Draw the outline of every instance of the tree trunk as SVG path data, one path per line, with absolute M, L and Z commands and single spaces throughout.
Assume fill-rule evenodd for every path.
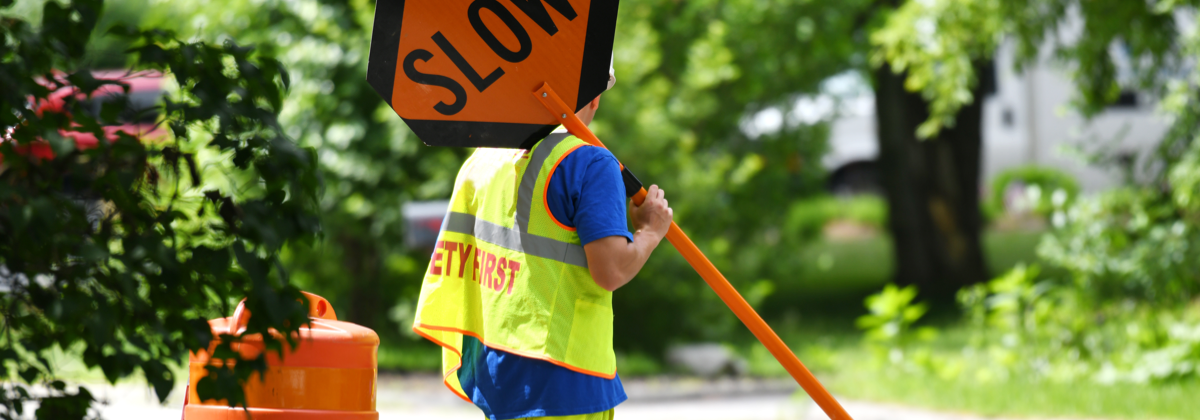
M 960 110 L 954 127 L 945 129 L 935 138 L 921 140 L 916 137 L 916 128 L 929 117 L 928 104 L 920 95 L 904 88 L 904 74 L 895 74 L 887 65 L 876 71 L 876 100 L 880 182 L 889 206 L 889 226 L 894 246 L 895 264 L 894 281 L 901 285 L 917 285 L 924 296 L 937 300 L 952 299 L 962 286 L 986 280 L 988 274 L 981 246 L 982 217 L 979 205 L 982 138 L 982 116 L 983 82 L 976 89 L 974 102 Z M 982 63 L 976 66 L 977 74 L 988 74 L 978 71 L 991 63 Z
M 380 253 L 376 244 L 366 239 L 346 235 L 339 238 L 342 248 L 345 268 L 350 278 L 345 279 L 349 284 L 348 294 L 350 305 L 348 313 L 344 320 L 373 329 L 380 329 L 386 319 L 380 280 Z

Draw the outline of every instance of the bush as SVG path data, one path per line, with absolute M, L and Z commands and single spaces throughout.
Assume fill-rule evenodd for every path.
M 900 289 L 890 283 L 880 293 L 865 298 L 865 304 L 870 313 L 857 318 L 856 325 L 865 332 L 864 338 L 871 346 L 877 363 L 886 361 L 895 364 L 906 364 L 906 352 L 910 347 L 914 338 L 924 341 L 932 340 L 937 334 L 936 330 L 930 327 L 914 328 L 914 324 L 928 312 L 928 304 L 914 302 L 918 292 L 917 288 L 911 285 Z
M 881 230 L 885 227 L 887 215 L 886 202 L 880 197 L 869 195 L 860 195 L 847 198 L 823 196 L 795 202 L 788 210 L 785 226 L 785 231 L 794 236 L 811 240 L 819 237 L 824 227 L 830 222 L 836 220 L 847 220 Z
M 994 280 L 959 291 L 959 301 L 965 316 L 966 343 L 950 351 L 913 339 L 931 336 L 931 331 L 910 328 L 920 319 L 921 305 L 901 299 L 903 294 L 889 288 L 867 300 L 872 313 L 859 322 L 867 341 L 875 351 L 876 365 L 909 372 L 928 373 L 946 379 L 963 376 L 982 381 L 1016 378 L 1070 382 L 1084 379 L 1103 384 L 1119 382 L 1147 383 L 1200 377 L 1200 306 L 1166 306 L 1126 301 L 1096 301 L 1085 290 L 1066 283 L 1038 279 L 1039 268 L 1020 266 Z M 880 317 L 880 302 L 887 302 L 890 316 Z
M 128 94 L 127 80 L 96 80 L 85 54 L 103 7 L 103 0 L 45 2 L 40 25 L 20 19 L 0 18 L 0 80 L 0 126 L 7 129 L 0 144 L 0 376 L 0 418 L 24 418 L 30 403 L 39 405 L 33 416 L 44 419 L 83 419 L 95 400 L 85 387 L 68 387 L 53 356 L 66 352 L 113 383 L 140 373 L 165 402 L 189 353 L 207 349 L 216 337 L 212 360 L 195 389 L 201 399 L 245 405 L 242 385 L 254 374 L 265 372 L 267 353 L 282 355 L 299 340 L 295 333 L 308 319 L 303 296 L 279 267 L 279 251 L 287 244 L 311 241 L 320 233 L 315 212 L 319 183 L 315 151 L 296 146 L 277 119 L 291 79 L 271 55 L 227 41 L 222 45 L 181 41 L 168 31 L 119 28 L 113 31 L 132 45 L 125 53 L 138 70 L 152 70 L 175 84 L 172 96 L 156 106 L 156 125 L 169 133 L 156 138 L 106 123 L 130 105 L 128 99 L 105 100 L 97 116 L 84 111 L 83 102 L 100 98 L 106 84 Z M 241 333 L 214 337 L 206 318 L 228 314 L 240 298 L 254 315 Z M 241 337 L 260 335 L 267 351 L 251 356 L 238 353 Z M 30 153 L 40 147 L 52 149 L 53 155 Z M 13 4 L 0 1 L 0 12 Z
M 1055 211 L 1069 206 L 1078 196 L 1080 189 L 1077 181 L 1070 175 L 1056 169 L 1030 165 L 1004 170 L 993 179 L 990 186 L 990 195 L 986 205 L 985 211 L 992 219 L 1007 212 L 1006 199 L 1011 185 L 1019 183 L 1025 187 L 1023 200 L 1028 202 L 1028 211 L 1044 217 L 1050 217 Z
M 1200 283 L 1195 279 L 1200 270 L 1200 200 L 1195 199 L 1200 178 L 1200 146 L 1196 145 L 1166 172 L 1170 188 L 1128 187 L 1077 200 L 1056 211 L 1052 231 L 1045 235 L 1037 250 L 1039 258 L 1061 275 L 1041 276 L 1038 267 L 1018 267 L 989 282 L 959 291 L 959 301 L 966 316 L 967 342 L 960 351 L 935 358 L 908 360 L 906 367 L 916 366 L 941 375 L 973 375 L 977 378 L 1007 378 L 1015 376 L 1063 381 L 1087 379 L 1102 383 L 1123 382 L 1141 383 L 1200 377 Z
M 1063 209 L 1037 249 L 1041 260 L 1066 274 L 1064 278 L 1039 278 L 1036 268 L 1018 268 L 984 285 L 962 290 L 959 297 L 973 330 L 968 352 L 1007 372 L 1026 372 L 1038 377 L 1065 379 L 1088 377 L 1103 383 L 1160 381 L 1200 375 L 1200 309 L 1195 300 L 1200 294 L 1196 273 L 1200 273 L 1200 204 L 1194 198 L 1200 181 L 1200 146 L 1192 144 L 1189 151 L 1166 172 L 1170 188 L 1126 187 L 1076 201 Z
M 1119 189 L 1080 202 L 1065 213 L 1065 217 L 1052 234 L 1047 236 L 1038 247 L 1039 256 L 1045 261 L 1069 271 L 1076 286 L 1096 299 L 1107 301 L 1131 298 L 1153 303 L 1179 303 L 1195 297 L 1200 290 L 1196 275 L 1200 270 L 1200 231 L 1194 221 L 1179 217 L 1185 210 L 1176 206 L 1172 199 L 1153 190 Z

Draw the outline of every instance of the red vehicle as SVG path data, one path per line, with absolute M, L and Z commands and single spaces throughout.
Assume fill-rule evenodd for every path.
M 162 94 L 162 74 L 155 72 L 132 73 L 123 70 L 95 71 L 91 73 L 96 79 L 119 81 L 129 86 L 128 94 L 118 85 L 105 85 L 97 90 L 89 97 L 77 88 L 68 86 L 57 90 L 34 105 L 39 116 L 46 112 L 57 113 L 68 113 L 73 107 L 67 105 L 76 100 L 80 105 L 79 109 L 93 117 L 99 119 L 103 103 L 118 100 L 123 96 L 128 100 L 127 106 L 114 121 L 101 121 L 108 141 L 115 141 L 118 132 L 123 132 L 141 139 L 155 138 L 165 135 L 165 130 L 158 126 L 159 110 L 157 104 Z M 52 159 L 54 154 L 49 144 L 43 140 L 20 147 L 18 151 L 27 156 L 37 159 Z M 62 136 L 73 140 L 79 149 L 95 148 L 99 140 L 91 133 L 59 130 Z M 11 135 L 21 127 L 7 128 L 3 141 L 11 141 Z M 4 156 L 0 156 L 1 164 Z

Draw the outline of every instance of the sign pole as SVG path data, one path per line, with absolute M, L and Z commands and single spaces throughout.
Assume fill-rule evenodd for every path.
M 853 420 L 846 411 L 803 364 L 679 227 L 673 221 L 665 238 L 670 242 L 724 302 L 832 420 Z M 605 147 L 602 143 L 553 90 L 547 82 L 533 93 L 537 98 L 571 134 L 590 144 L 600 147 Z M 648 192 L 643 188 L 631 198 L 635 204 L 640 205 Z

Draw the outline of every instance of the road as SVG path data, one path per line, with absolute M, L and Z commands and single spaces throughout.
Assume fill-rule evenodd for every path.
M 625 381 L 630 400 L 618 407 L 616 418 L 623 420 L 679 419 L 700 420 L 829 420 L 803 393 L 797 394 L 795 385 L 787 381 L 770 381 L 725 379 L 712 381 L 684 378 L 656 378 Z M 380 376 L 376 407 L 382 420 L 420 419 L 437 420 L 479 420 L 483 417 L 475 407 L 457 398 L 442 386 L 436 377 L 423 375 L 411 376 L 386 376 Z M 143 385 L 123 384 L 116 386 L 89 386 L 93 393 L 109 403 L 101 411 L 106 419 L 139 420 L 176 419 L 180 417 L 182 402 L 182 389 L 177 389 L 165 406 L 158 404 L 151 391 Z M 941 413 L 865 402 L 843 401 L 848 412 L 857 420 L 986 420 L 980 416 Z

